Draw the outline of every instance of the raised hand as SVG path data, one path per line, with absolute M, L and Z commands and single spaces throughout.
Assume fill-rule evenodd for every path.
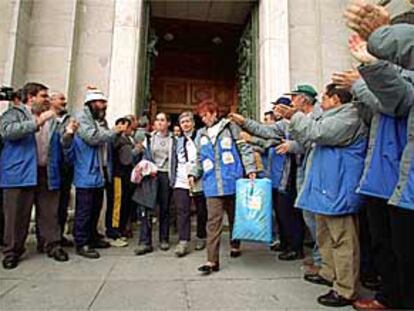
M 283 140 L 281 144 L 275 147 L 277 155 L 278 154 L 285 154 L 289 152 L 289 142 L 284 140 Z
M 65 133 L 73 135 L 78 130 L 79 126 L 79 124 L 75 119 L 71 118 L 68 124 L 65 129 Z
M 38 126 L 42 126 L 45 122 L 51 119 L 56 117 L 56 113 L 55 112 L 51 110 L 48 110 L 42 113 L 36 118 L 36 122 Z
M 367 42 L 361 38 L 358 34 L 351 34 L 348 40 L 348 46 L 351 54 L 355 59 L 363 64 L 371 64 L 376 62 L 378 58 L 376 58 L 368 52 L 367 47 Z
M 386 9 L 381 6 L 368 3 L 362 0 L 354 0 L 347 8 L 344 14 L 346 21 L 346 25 L 351 29 L 358 33 L 362 38 L 366 40 L 372 32 L 382 26 L 390 24 L 390 15 Z
M 297 109 L 290 107 L 286 105 L 277 105 L 276 110 L 276 112 L 280 114 L 284 119 L 286 119 L 290 120 L 293 115 L 297 112 Z
M 360 75 L 358 71 L 354 69 L 355 70 L 349 70 L 341 72 L 337 72 L 333 73 L 332 78 L 332 82 L 337 85 L 340 89 L 341 88 L 345 89 L 349 91 L 351 90 L 352 86 L 360 77 Z
M 245 122 L 245 117 L 242 116 L 242 115 L 235 113 L 230 113 L 228 116 L 230 119 L 232 121 L 239 125 L 243 125 Z

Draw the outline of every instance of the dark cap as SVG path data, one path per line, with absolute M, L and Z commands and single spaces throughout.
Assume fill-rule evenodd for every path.
M 291 99 L 290 99 L 287 97 L 280 97 L 275 101 L 271 102 L 271 104 L 276 105 L 281 104 L 289 106 L 291 105 Z
M 314 98 L 318 95 L 316 91 L 313 86 L 305 84 L 301 84 L 303 85 L 297 85 L 297 86 L 294 90 L 290 92 L 285 94 L 286 95 L 305 95 L 309 97 Z

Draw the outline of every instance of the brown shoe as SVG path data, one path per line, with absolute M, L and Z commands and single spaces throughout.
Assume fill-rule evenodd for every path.
M 307 275 L 309 274 L 314 275 L 319 273 L 320 267 L 315 265 L 307 265 L 305 266 L 304 267 L 304 274 Z
M 312 257 L 306 257 L 303 261 L 303 265 L 308 266 L 312 266 L 314 265 L 314 261 Z
M 357 310 L 384 310 L 388 308 L 382 304 L 377 300 L 373 298 L 371 299 L 360 299 L 356 300 L 353 304 L 353 307 Z

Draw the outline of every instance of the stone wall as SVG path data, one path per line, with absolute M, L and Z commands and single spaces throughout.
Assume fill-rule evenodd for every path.
M 115 5 L 114 7 L 115 0 L 78 0 L 78 4 L 76 14 L 76 26 L 73 47 L 69 94 L 70 104 L 73 110 L 80 110 L 83 106 L 83 99 L 87 85 L 94 85 L 103 90 L 106 95 L 109 90 L 110 71 Z
M 62 91 L 68 94 L 70 109 L 75 110 L 81 109 L 86 86 L 90 84 L 99 87 L 108 95 L 110 75 L 115 4 L 115 0 L 13 0 L 0 0 L 0 10 L 5 18 L 0 19 L 0 84 L 7 84 L 16 87 L 22 86 L 26 81 L 37 81 L 48 85 L 51 90 Z
M 83 100 L 85 89 L 88 84 L 95 85 L 103 90 L 111 98 L 108 113 L 111 122 L 118 115 L 134 112 L 137 99 L 137 89 L 140 40 L 142 36 L 142 0 L 0 0 L 0 10 L 2 14 L 0 21 L 0 83 L 18 86 L 29 80 L 44 82 L 53 90 L 61 90 L 68 93 L 69 103 L 72 110 L 80 110 L 83 106 Z M 320 90 L 329 80 L 333 71 L 351 68 L 351 60 L 346 45 L 348 33 L 344 25 L 342 14 L 348 0 L 259 0 L 259 57 L 260 101 L 261 113 L 270 108 L 269 102 L 298 83 L 310 83 Z
M 0 0 L 0 11 L 2 15 L 0 22 L 0 85 L 6 85 L 19 86 L 25 82 L 25 78 L 29 45 L 30 19 L 30 15 L 32 10 L 33 2 L 32 0 L 18 0 L 12 1 L 4 0 Z
M 324 85 L 330 81 L 331 74 L 335 71 L 349 69 L 352 65 L 352 60 L 347 48 L 347 40 L 349 32 L 345 26 L 342 15 L 349 0 L 289 0 L 289 33 L 291 86 L 305 82 L 314 85 L 318 90 L 322 90 Z
M 75 14 L 77 1 L 73 0 L 63 0 L 59 1 L 51 0 L 46 0 L 38 1 L 34 0 L 30 14 L 30 24 L 28 37 L 29 47 L 27 53 L 27 59 L 25 77 L 25 81 L 38 81 L 47 85 L 53 90 L 58 90 L 66 93 L 68 89 L 68 79 L 71 61 L 71 55 L 73 40 L 73 32 L 75 21 Z
M 264 112 L 272 108 L 270 101 L 274 100 L 299 83 L 310 83 L 321 92 L 324 85 L 330 81 L 331 76 L 334 71 L 349 69 L 352 65 L 352 60 L 347 48 L 348 31 L 345 26 L 342 15 L 349 0 L 259 0 L 259 16 L 260 32 L 259 36 L 260 82 L 260 109 L 262 118 Z

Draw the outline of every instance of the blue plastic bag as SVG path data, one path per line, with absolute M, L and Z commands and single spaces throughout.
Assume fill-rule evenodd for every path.
M 252 181 L 248 179 L 239 179 L 236 184 L 236 202 L 235 219 L 233 229 L 233 239 L 245 240 L 254 242 L 271 243 L 272 241 L 272 184 L 270 180 L 265 178 Z

